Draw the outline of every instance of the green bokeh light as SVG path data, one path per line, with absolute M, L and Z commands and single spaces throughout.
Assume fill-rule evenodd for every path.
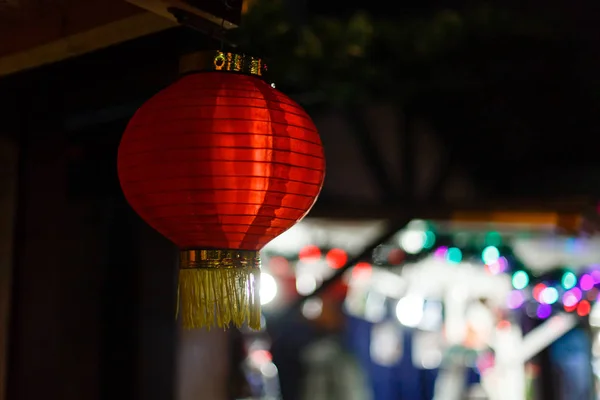
M 451 263 L 456 264 L 461 262 L 462 260 L 462 254 L 461 250 L 455 247 L 451 247 L 453 248 L 449 248 L 446 255 L 446 259 L 448 263 Z
M 513 274 L 512 279 L 512 284 L 515 289 L 520 290 L 524 289 L 528 284 L 529 282 L 529 277 L 527 273 L 523 271 L 517 271 Z
M 502 243 L 502 239 L 501 235 L 497 232 L 489 232 L 486 234 L 485 241 L 486 245 L 491 246 L 500 246 Z
M 426 238 L 423 246 L 425 249 L 429 249 L 433 247 L 436 241 L 436 236 L 434 232 L 432 231 L 427 231 L 426 234 Z
M 497 247 L 493 246 L 488 246 L 483 250 L 482 255 L 482 259 L 485 264 L 489 265 L 494 263 L 497 262 L 500 256 L 500 253 Z
M 577 283 L 577 279 L 576 275 L 572 272 L 568 271 L 563 274 L 561 281 L 561 283 L 564 289 L 570 289 L 574 287 Z

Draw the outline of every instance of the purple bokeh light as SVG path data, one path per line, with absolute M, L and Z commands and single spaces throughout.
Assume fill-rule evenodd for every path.
M 574 288 L 564 293 L 562 300 L 564 305 L 568 307 L 572 307 L 576 305 L 581 299 L 582 297 L 582 293 L 580 289 L 578 288 Z
M 504 257 L 499 257 L 495 262 L 491 263 L 488 265 L 488 269 L 491 274 L 496 275 L 502 273 L 506 271 L 508 267 L 508 260 Z
M 600 270 L 594 270 L 590 273 L 593 279 L 594 283 L 595 284 L 600 284 Z
M 446 256 L 448 251 L 448 247 L 446 246 L 442 246 L 438 248 L 437 248 L 434 253 L 434 257 L 439 258 L 443 258 L 444 260 Z
M 545 319 L 549 317 L 550 316 L 552 312 L 552 308 L 550 305 L 544 304 L 540 304 L 537 309 L 537 317 L 541 319 Z
M 524 301 L 525 300 L 524 295 L 520 290 L 513 290 L 508 294 L 507 299 L 507 307 L 510 309 L 516 309 L 522 306 L 522 305 Z
M 581 276 L 580 280 L 579 285 L 582 290 L 587 291 L 592 289 L 594 285 L 594 278 L 589 274 L 585 274 Z

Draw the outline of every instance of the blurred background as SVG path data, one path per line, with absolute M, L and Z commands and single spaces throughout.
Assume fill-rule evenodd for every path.
M 0 0 L 0 399 L 272 399 L 416 400 L 493 399 L 578 400 L 599 398 L 600 274 L 598 120 L 600 101 L 599 5 L 595 2 L 516 1 L 331 2 L 276 0 Z M 307 109 L 319 129 L 327 156 L 327 177 L 320 198 L 307 218 L 263 249 L 262 328 L 257 332 L 241 329 L 182 332 L 175 321 L 177 250 L 133 213 L 121 194 L 116 171 L 117 146 L 129 118 L 145 100 L 177 79 L 185 54 L 222 48 L 259 55 L 268 60 L 271 81 Z

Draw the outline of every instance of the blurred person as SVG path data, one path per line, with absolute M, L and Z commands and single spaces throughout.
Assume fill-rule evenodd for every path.
M 301 389 L 306 371 L 301 359 L 301 353 L 305 347 L 319 336 L 318 330 L 312 325 L 307 323 L 305 319 L 298 313 L 294 313 L 283 317 L 272 318 L 267 320 L 267 326 L 268 332 L 272 340 L 271 351 L 274 363 L 278 369 L 282 400 L 301 400 Z
M 556 382 L 560 400 L 584 400 L 594 398 L 594 392 L 593 375 L 591 367 L 591 342 L 586 330 L 580 326 L 568 332 L 556 341 L 550 347 L 550 356 L 554 372 L 557 376 Z
M 525 396 L 526 400 L 535 400 L 535 381 L 539 375 L 539 367 L 532 362 L 527 362 L 525 366 Z
M 475 371 L 477 361 L 481 352 L 488 349 L 496 318 L 494 314 L 487 305 L 483 298 L 470 303 L 467 307 L 465 332 L 462 342 L 449 347 L 443 359 L 438 377 L 435 383 L 434 400 L 462 400 L 466 398 L 475 384 L 479 388 L 479 376 Z M 475 395 L 477 399 L 481 399 L 481 392 L 479 389 Z
M 351 353 L 345 348 L 341 335 L 345 327 L 345 317 L 342 306 L 346 295 L 347 287 L 342 282 L 338 282 L 322 295 L 319 299 L 315 299 L 315 307 L 320 306 L 318 312 L 311 314 L 305 313 L 309 319 L 310 323 L 319 330 L 319 338 L 305 348 L 302 357 L 306 370 L 301 399 L 306 400 L 369 400 L 370 396 L 366 379 L 357 361 Z

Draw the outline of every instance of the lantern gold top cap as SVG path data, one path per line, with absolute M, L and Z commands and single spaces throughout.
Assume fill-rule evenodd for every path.
M 237 53 L 218 51 L 193 53 L 184 56 L 181 60 L 180 67 L 180 72 L 185 73 L 205 71 L 214 71 L 239 73 L 261 77 L 264 77 L 267 67 L 263 60 L 259 58 Z

